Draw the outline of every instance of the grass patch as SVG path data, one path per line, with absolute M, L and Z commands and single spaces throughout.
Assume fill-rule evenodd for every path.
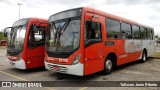
M 159 58 L 160 58 L 160 52 L 154 52 L 152 56 L 150 57 Z

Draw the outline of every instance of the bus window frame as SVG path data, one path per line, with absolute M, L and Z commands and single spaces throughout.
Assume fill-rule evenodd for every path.
M 132 39 L 136 39 L 138 38 L 134 38 L 133 31 L 134 33 L 133 26 L 138 27 L 139 31 L 138 29 L 139 33 L 138 32 L 139 36 L 138 39 L 141 39 L 141 31 L 140 26 L 133 24 L 131 24 L 132 35 Z
M 146 28 L 147 30 L 147 35 L 148 35 L 150 36 L 147 36 L 148 41 L 149 40 L 153 40 L 153 36 L 152 29 L 150 28 Z M 150 33 L 148 34 L 148 30 Z
M 124 38 L 122 38 L 121 25 L 121 21 L 120 20 L 107 17 L 105 19 L 105 30 L 106 36 L 105 37 L 109 40 L 120 40 Z M 114 20 L 114 21 L 118 21 L 120 26 L 120 37 L 118 38 L 108 38 L 107 35 L 107 24 L 106 26 L 107 20 L 106 22 L 107 19 Z
M 85 20 L 84 30 L 85 30 L 84 34 L 85 32 L 84 36 L 86 33 L 86 21 L 90 21 L 91 22 L 91 26 L 92 26 L 92 22 L 97 23 L 101 24 L 100 25 L 100 29 L 101 39 L 90 39 L 86 41 L 86 39 L 85 41 L 86 35 L 84 39 L 85 45 L 85 47 L 87 47 L 96 43 L 101 43 L 103 41 L 102 37 L 103 39 L 102 34 L 102 24 L 99 22 L 94 21 L 90 20 Z
M 124 39 L 129 39 L 129 40 L 133 39 L 133 35 L 132 28 L 132 24 L 131 24 L 127 22 L 121 21 L 120 24 L 121 22 L 120 26 L 121 24 L 121 38 Z M 127 24 L 130 26 L 131 34 L 132 38 L 122 38 L 122 23 Z
M 141 34 L 141 39 L 145 40 L 149 40 L 147 34 L 147 28 L 142 26 L 140 28 L 141 32 L 140 36 Z M 142 38 L 142 27 L 145 31 L 145 39 L 144 36 Z
M 45 45 L 45 41 L 44 42 L 36 42 L 36 43 L 34 42 L 34 46 L 30 46 L 29 44 L 30 44 L 30 39 L 29 38 L 31 33 L 31 30 L 33 30 L 34 33 L 34 30 L 33 29 L 34 29 L 33 24 L 36 25 L 37 23 L 40 23 L 40 22 L 34 22 L 30 25 L 30 27 L 28 27 L 29 28 L 29 34 L 28 34 L 28 42 L 27 42 L 28 44 L 27 44 L 28 49 L 33 49 L 38 47 L 40 47 Z M 44 31 L 44 40 L 45 40 L 45 36 L 46 34 L 45 33 L 47 32 L 45 30 L 43 30 Z M 36 45 L 36 43 L 44 43 L 42 45 Z M 45 26 L 41 26 L 41 27 L 45 27 Z M 33 28 L 33 29 L 30 28 Z M 46 27 L 47 28 L 47 27 Z

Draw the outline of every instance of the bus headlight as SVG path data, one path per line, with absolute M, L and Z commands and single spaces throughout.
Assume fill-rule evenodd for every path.
M 78 54 L 74 59 L 72 63 L 72 65 L 78 64 L 79 62 L 79 61 L 81 54 Z

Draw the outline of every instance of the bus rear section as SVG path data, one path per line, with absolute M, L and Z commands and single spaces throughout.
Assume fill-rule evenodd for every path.
M 7 52 L 6 57 L 8 58 L 7 61 L 10 65 L 16 68 L 21 69 L 28 69 L 32 68 L 43 67 L 44 66 L 44 62 L 45 40 L 45 34 L 47 26 L 47 20 L 39 18 L 23 18 L 25 19 L 21 19 L 15 22 L 12 27 L 6 28 L 7 34 L 8 39 L 7 48 Z M 40 23 L 44 23 L 45 24 L 43 24 Z
M 136 22 L 123 18 L 107 13 L 95 9 L 89 8 L 84 7 L 80 8 L 63 11 L 53 15 L 49 19 L 49 25 L 51 29 L 47 30 L 45 60 L 45 68 L 52 71 L 69 74 L 81 76 L 92 74 L 96 72 L 103 71 L 104 74 L 110 74 L 114 67 L 137 60 L 142 60 L 140 61 L 145 63 L 147 56 L 151 55 L 154 51 L 153 28 L 147 26 L 141 25 Z

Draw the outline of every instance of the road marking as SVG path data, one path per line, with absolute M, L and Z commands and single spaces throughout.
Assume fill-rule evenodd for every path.
M 89 87 L 84 87 L 80 89 L 78 90 L 84 90 L 88 88 Z
M 31 77 L 36 77 L 41 75 L 45 75 L 47 73 L 40 73 L 38 74 L 31 75 L 28 77 L 33 78 Z
M 0 71 L 0 73 L 2 73 L 9 76 L 13 77 L 20 80 L 27 81 L 28 81 L 28 80 L 14 75 L 8 73 L 3 71 Z
M 6 75 L 10 76 L 23 81 L 29 81 L 29 80 L 16 76 L 8 73 L 0 70 L 0 73 L 2 73 Z M 55 90 L 55 89 L 47 87 L 43 87 L 49 90 Z

